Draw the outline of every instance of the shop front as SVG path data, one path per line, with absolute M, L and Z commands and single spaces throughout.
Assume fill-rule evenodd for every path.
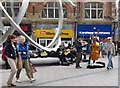
M 99 34 L 98 35 L 100 39 L 101 40 L 108 37 L 112 37 L 112 25 L 101 25 L 97 24 L 93 25 L 89 24 L 84 24 L 82 25 L 78 25 L 77 34 L 77 35 L 82 37 L 84 40 L 88 40 L 88 38 L 92 35 L 96 36 L 98 30 L 100 30 Z
M 36 29 L 38 30 L 35 30 L 37 38 L 37 42 L 42 45 L 45 46 L 47 46 L 52 40 L 55 35 L 55 34 L 54 30 L 50 29 L 46 29 L 42 30 L 40 29 Z M 62 42 L 72 43 L 73 37 L 73 30 L 62 30 L 61 35 Z
M 32 29 L 31 24 L 20 24 L 21 29 L 28 35 L 30 36 L 32 32 Z M 10 29 L 10 24 L 5 24 L 3 34 L 8 30 Z M 19 36 L 20 35 L 16 30 L 13 34 L 17 36 Z

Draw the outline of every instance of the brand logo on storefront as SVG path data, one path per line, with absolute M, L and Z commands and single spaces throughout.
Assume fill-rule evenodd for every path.
M 54 30 L 36 30 L 36 33 L 37 37 L 51 37 L 51 38 L 55 36 L 55 34 Z M 61 35 L 61 37 L 66 38 L 72 38 L 73 36 L 73 30 L 62 30 Z
M 46 34 L 46 31 L 41 31 L 40 34 Z

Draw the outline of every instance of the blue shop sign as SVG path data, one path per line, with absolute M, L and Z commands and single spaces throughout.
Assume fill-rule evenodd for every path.
M 100 30 L 100 32 L 98 36 L 99 36 L 103 37 L 101 36 L 106 37 L 111 37 L 112 35 L 112 25 L 78 25 L 78 31 L 77 31 L 79 36 L 87 36 L 85 37 L 89 36 L 88 37 L 91 35 L 96 35 L 97 31 Z

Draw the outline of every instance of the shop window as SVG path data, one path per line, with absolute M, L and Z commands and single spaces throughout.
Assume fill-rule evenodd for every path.
M 103 19 L 104 15 L 103 17 L 103 3 L 96 2 L 98 3 L 93 2 L 91 3 L 85 3 L 85 19 Z
M 50 2 L 46 4 L 43 9 L 41 15 L 42 18 L 59 18 L 59 13 L 58 4 L 55 2 Z M 65 8 L 63 6 L 63 12 L 64 16 L 63 14 L 64 18 L 67 18 L 67 12 Z

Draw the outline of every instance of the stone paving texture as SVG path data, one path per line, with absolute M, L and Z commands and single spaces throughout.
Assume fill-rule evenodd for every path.
M 86 69 L 87 64 L 86 62 L 82 62 L 81 64 L 82 68 L 80 69 L 75 69 L 75 62 L 73 65 L 67 66 L 54 66 L 56 65 L 48 66 L 38 66 L 36 67 L 37 71 L 38 72 L 34 73 L 34 77 L 36 78 L 36 81 L 32 83 L 30 83 L 27 77 L 24 68 L 22 71 L 20 79 L 23 82 L 19 83 L 16 83 L 14 77 L 14 83 L 18 85 L 16 86 L 118 86 L 118 60 L 120 63 L 120 59 L 118 59 L 118 56 L 114 56 L 116 57 L 113 57 L 114 67 L 113 69 L 109 70 L 106 69 L 106 67 L 104 68 L 90 69 Z M 0 69 L 0 73 L 2 76 L 2 86 L 6 86 L 6 82 L 9 76 L 9 74 L 10 70 Z M 101 61 L 107 63 L 107 57 L 103 58 L 101 58 L 97 61 Z

